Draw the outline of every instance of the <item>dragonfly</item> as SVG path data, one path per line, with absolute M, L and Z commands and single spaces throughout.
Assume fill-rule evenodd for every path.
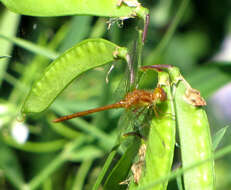
M 109 154 L 114 156 L 111 160 L 109 155 L 108 159 L 110 163 L 116 161 L 114 153 L 114 149 L 118 153 L 125 153 L 132 146 L 140 146 L 140 142 L 138 145 L 136 140 L 146 139 L 145 133 L 147 132 L 143 129 L 150 129 L 144 126 L 150 121 L 151 121 L 148 114 L 150 109 L 158 118 L 159 114 L 158 105 L 166 101 L 167 99 L 167 95 L 163 88 L 157 85 L 157 87 L 152 90 L 147 90 L 137 89 L 137 86 L 132 90 L 125 95 L 125 97 L 115 103 L 104 106 L 91 109 L 84 111 L 79 112 L 69 115 L 63 116 L 54 120 L 54 122 L 61 122 L 79 117 L 86 116 L 94 113 L 112 109 L 117 109 L 122 108 L 128 111 L 121 116 L 118 124 L 119 128 L 119 134 L 115 145 L 112 152 Z M 140 175 L 143 168 L 144 162 L 144 158 L 140 159 L 142 158 L 139 154 L 139 162 L 133 163 L 134 157 L 129 156 L 126 161 L 128 165 L 131 164 L 131 168 L 134 178 L 135 183 L 139 182 Z M 130 83 L 131 86 L 135 86 L 137 81 L 139 81 L 135 79 L 135 73 L 130 69 L 134 69 L 133 67 L 129 68 L 130 74 L 125 82 Z M 122 185 L 123 184 L 129 183 L 130 179 L 129 177 L 126 181 L 126 176 L 122 176 L 122 177 L 118 179 L 118 184 Z M 163 147 L 165 146 L 160 135 L 159 137 Z M 149 111 L 140 115 L 138 115 L 144 111 L 142 110 Z M 133 136 L 133 139 L 123 137 Z M 145 152 L 143 156 L 145 158 Z M 139 113 L 140 109 L 142 111 Z
M 79 112 L 69 115 L 63 116 L 52 121 L 55 122 L 61 122 L 75 118 L 85 116 L 90 114 L 107 110 L 111 109 L 115 109 L 122 108 L 133 110 L 135 112 L 137 109 L 147 107 L 147 108 L 151 108 L 152 107 L 156 116 L 158 116 L 158 112 L 156 106 L 158 104 L 167 100 L 167 96 L 164 90 L 159 86 L 152 91 L 136 89 L 126 94 L 125 98 L 115 103 L 108 105 L 88 110 Z
M 152 90 L 144 90 L 138 89 L 138 85 L 141 80 L 141 76 L 137 75 L 139 66 L 140 67 L 136 51 L 138 47 L 137 42 L 134 42 L 133 47 L 132 58 L 128 54 L 127 61 L 128 65 L 125 78 L 119 86 L 126 89 L 127 93 L 125 94 L 124 98 L 121 98 L 115 103 L 104 106 L 91 109 L 84 111 L 79 112 L 69 115 L 63 116 L 52 121 L 56 123 L 61 122 L 75 118 L 80 117 L 86 116 L 94 113 L 112 109 L 124 108 L 126 111 L 120 118 L 118 125 L 121 126 L 125 126 L 120 129 L 120 134 L 124 134 L 121 136 L 137 135 L 135 136 L 143 137 L 139 133 L 133 132 L 139 130 L 140 132 L 140 128 L 142 128 L 144 123 L 147 124 L 150 120 L 149 113 L 149 108 L 154 111 L 155 116 L 157 117 L 159 116 L 158 111 L 158 105 L 163 102 L 167 100 L 167 95 L 162 87 L 158 86 Z M 157 71 L 160 71 L 162 69 L 156 68 Z M 127 131 L 132 130 L 132 133 Z M 119 89 L 120 93 L 121 95 L 121 91 Z
M 153 108 L 153 110 L 155 114 L 155 116 L 158 116 L 158 112 L 157 105 L 167 100 L 167 95 L 164 90 L 164 89 L 159 86 L 158 86 L 152 90 L 153 91 L 137 89 L 137 88 L 140 81 L 141 77 L 138 77 L 137 72 L 138 74 L 138 67 L 140 67 L 138 59 L 137 52 L 138 45 L 136 40 L 133 45 L 132 56 L 128 55 L 127 56 L 127 63 L 128 65 L 126 75 L 127 75 L 125 80 L 122 81 L 126 83 L 119 84 L 122 86 L 125 87 L 128 92 L 125 96 L 125 97 L 115 103 L 108 105 L 88 110 L 79 112 L 69 115 L 63 116 L 52 121 L 56 123 L 61 122 L 75 118 L 85 116 L 94 113 L 112 109 L 124 108 L 127 110 L 133 110 L 131 111 L 136 112 L 141 108 Z M 160 72 L 162 70 L 159 68 L 153 68 Z M 146 70 L 150 68 L 146 68 L 142 70 Z M 107 75 L 106 81 L 108 80 L 108 76 Z M 110 68 L 109 73 L 112 72 Z M 126 116 L 124 117 L 128 117 L 130 116 Z

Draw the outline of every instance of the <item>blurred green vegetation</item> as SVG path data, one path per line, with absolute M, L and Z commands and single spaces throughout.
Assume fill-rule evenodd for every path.
M 48 18 L 21 16 L 10 12 L 0 4 L 0 56 L 11 56 L 9 57 L 0 57 L 0 128 L 1 132 L 0 139 L 0 189 L 14 189 L 39 188 L 44 190 L 57 189 L 91 189 L 106 159 L 114 144 L 118 132 L 117 123 L 122 111 L 115 110 L 98 113 L 59 124 L 55 124 L 51 122 L 55 117 L 104 105 L 114 102 L 125 93 L 121 83 L 126 79 L 125 72 L 125 64 L 115 64 L 115 69 L 109 74 L 109 83 L 106 83 L 106 78 L 109 67 L 97 68 L 82 75 L 79 79 L 74 81 L 57 99 L 47 111 L 37 115 L 28 115 L 24 123 L 19 122 L 24 117 L 19 115 L 20 108 L 32 84 L 55 57 L 82 40 L 87 38 L 100 37 L 107 39 L 119 45 L 128 47 L 132 50 L 132 43 L 137 37 L 136 27 L 139 21 L 134 19 L 125 20 L 122 25 L 115 24 L 108 30 L 107 25 L 107 18 L 101 18 L 89 16 L 72 16 Z M 219 89 L 228 84 L 231 78 L 231 41 L 231 2 L 227 0 L 221 2 L 215 1 L 191 1 L 183 6 L 181 1 L 166 0 L 158 1 L 150 1 L 146 0 L 141 3 L 150 9 L 151 18 L 147 37 L 144 49 L 143 64 L 171 64 L 179 67 L 186 78 L 194 88 L 198 88 L 209 103 L 207 107 L 208 115 L 211 125 L 212 135 L 221 128 L 230 123 L 231 111 L 230 91 L 225 91 L 219 96 L 213 96 Z M 216 182 L 217 190 L 226 190 L 231 189 L 231 154 L 216 161 Z M 218 148 L 231 144 L 229 136 L 230 132 L 229 127 Z M 169 190 L 177 189 L 177 183 L 174 179 L 169 185 Z M 176 14 L 180 19 L 176 23 Z M 226 97 L 226 102 L 219 101 Z M 224 46 L 225 41 L 228 45 Z M 229 105 L 229 109 L 225 108 Z

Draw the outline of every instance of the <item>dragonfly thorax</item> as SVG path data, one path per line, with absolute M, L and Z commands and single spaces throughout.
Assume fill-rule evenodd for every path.
M 133 91 L 128 93 L 125 98 L 122 102 L 123 102 L 125 108 L 126 108 L 137 107 L 135 108 L 142 107 L 151 106 L 153 103 L 153 93 L 151 91 L 141 90 L 137 90 L 137 89 Z

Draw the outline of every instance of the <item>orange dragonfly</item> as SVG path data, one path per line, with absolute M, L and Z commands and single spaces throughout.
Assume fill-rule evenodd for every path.
M 108 105 L 88 110 L 80 112 L 75 113 L 70 115 L 67 115 L 56 119 L 52 122 L 60 122 L 79 117 L 85 116 L 93 113 L 111 109 L 116 109 L 121 108 L 130 109 L 134 111 L 138 110 L 137 109 L 146 107 L 149 108 L 153 108 L 155 114 L 157 117 L 158 113 L 156 107 L 157 104 L 163 102 L 167 100 L 167 96 L 165 92 L 162 88 L 158 86 L 153 91 L 141 90 L 136 89 L 131 92 L 127 93 L 127 94 L 124 99 L 121 100 L 113 104 Z

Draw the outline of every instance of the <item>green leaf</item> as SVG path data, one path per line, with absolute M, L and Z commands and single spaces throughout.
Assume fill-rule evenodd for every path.
M 43 153 L 50 152 L 54 152 L 62 149 L 66 143 L 67 141 L 64 139 L 55 140 L 47 142 L 30 142 L 28 141 L 24 144 L 19 144 L 11 137 L 7 135 L 3 135 L 5 136 L 2 136 L 2 140 L 8 145 L 21 150 L 29 152 Z
M 100 173 L 97 178 L 97 179 L 92 189 L 93 190 L 98 190 L 103 179 L 106 173 L 112 162 L 117 151 L 116 151 L 118 147 L 118 145 L 116 145 L 110 153 Z
M 20 18 L 19 15 L 15 14 L 10 11 L 2 9 L 1 8 L 0 19 L 0 33 L 13 37 L 17 31 L 17 29 L 18 23 Z M 3 39 L 0 39 L 0 55 L 11 55 L 12 47 L 12 43 Z M 9 62 L 9 59 L 0 59 L 0 86 L 1 84 L 6 71 L 8 62 Z M 1 56 L 1 58 L 4 58 L 6 56 Z
M 84 189 L 84 182 L 88 176 L 88 173 L 92 165 L 93 161 L 92 158 L 91 160 L 87 160 L 83 162 L 82 163 L 79 169 L 78 170 L 77 174 L 75 178 L 74 183 L 72 187 L 72 190 L 80 190 Z
M 1 142 L 0 143 L 0 150 L 1 154 L 0 159 L 0 168 L 3 172 L 4 174 L 7 178 L 13 185 L 19 189 L 23 186 L 24 182 L 22 172 L 20 166 L 20 165 L 15 154 L 5 145 Z
M 82 148 L 81 148 L 73 153 L 71 153 L 69 154 L 67 159 L 71 161 L 79 162 L 84 160 L 84 161 L 92 159 L 95 159 L 100 157 L 103 156 L 103 151 L 98 148 L 94 146 L 88 145 L 90 146 L 85 146 Z
M 114 61 L 118 58 L 125 58 L 127 54 L 127 48 L 122 48 L 108 41 L 101 39 L 90 39 L 82 42 L 76 45 L 70 49 L 65 52 L 48 66 L 40 79 L 35 82 L 22 108 L 22 112 L 27 113 L 32 113 L 41 112 L 48 108 L 48 107 L 63 90 L 76 78 L 83 73 L 87 71 L 96 67 L 102 66 L 110 62 Z
M 14 43 L 19 46 L 28 50 L 29 51 L 34 52 L 32 53 L 38 54 L 44 56 L 53 60 L 58 57 L 58 54 L 44 47 L 34 44 L 29 41 L 26 41 L 26 40 L 15 37 L 10 36 L 6 35 L 5 35 L 2 33 L 0 33 L 0 38 L 4 39 L 5 42 L 6 40 L 10 42 Z
M 125 181 L 128 174 L 130 170 L 130 168 L 139 148 L 140 143 L 140 139 L 134 138 L 127 150 L 118 162 L 113 168 L 108 177 L 104 185 L 104 189 L 107 190 L 113 189 L 114 190 L 118 190 L 126 188 L 126 185 L 122 185 L 118 183 Z
M 64 40 L 59 49 L 60 51 L 61 52 L 62 52 L 70 48 L 76 44 L 87 38 L 89 33 L 93 17 L 89 16 L 73 16 L 71 19 L 68 32 L 67 32 Z
M 218 146 L 225 134 L 227 130 L 230 126 L 226 126 L 224 127 L 218 131 L 216 133 L 213 138 L 213 150 L 215 151 L 216 150 Z

